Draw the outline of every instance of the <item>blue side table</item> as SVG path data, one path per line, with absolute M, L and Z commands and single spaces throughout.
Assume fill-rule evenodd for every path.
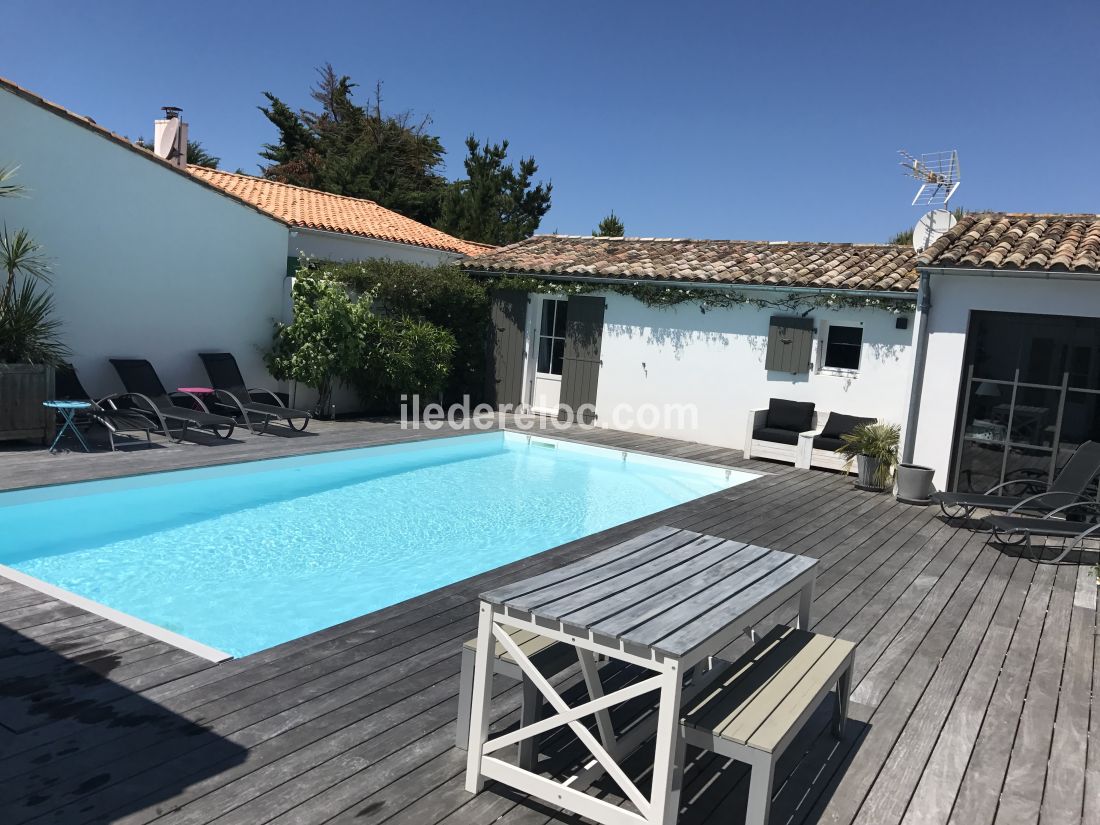
M 91 408 L 91 403 L 87 401 L 67 401 L 52 400 L 43 402 L 46 407 L 51 408 L 58 412 L 63 419 L 63 423 L 48 451 L 54 453 L 58 444 L 66 430 L 71 430 L 80 443 L 86 453 L 91 451 L 79 428 L 75 425 L 74 418 L 77 412 Z

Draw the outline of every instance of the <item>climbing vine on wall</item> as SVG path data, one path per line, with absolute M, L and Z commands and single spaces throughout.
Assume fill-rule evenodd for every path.
M 607 283 L 596 283 L 518 276 L 505 276 L 491 280 L 492 288 L 547 294 L 576 295 L 598 292 L 610 292 L 632 297 L 649 307 L 666 308 L 689 303 L 696 303 L 701 311 L 747 305 L 765 309 L 775 309 L 794 312 L 817 308 L 836 310 L 845 309 L 863 309 L 884 311 L 899 315 L 911 313 L 915 310 L 915 297 L 900 297 L 846 294 L 842 291 L 830 292 L 793 292 L 759 293 L 755 291 L 722 288 L 660 285 L 641 282 Z

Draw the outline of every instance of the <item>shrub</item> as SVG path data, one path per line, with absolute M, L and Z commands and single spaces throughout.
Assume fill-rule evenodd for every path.
M 343 285 L 330 281 L 302 277 L 294 283 L 293 298 L 294 321 L 289 324 L 277 323 L 272 348 L 265 356 L 265 363 L 272 376 L 280 380 L 293 380 L 318 390 L 317 410 L 323 414 L 330 408 L 332 389 L 361 364 L 363 351 L 363 338 L 361 329 L 369 312 L 369 295 L 363 300 L 350 299 Z
M 332 391 L 339 383 L 352 386 L 365 404 L 374 409 L 395 409 L 402 394 L 416 394 L 433 399 L 439 396 L 450 374 L 456 343 L 452 333 L 425 321 L 377 314 L 372 310 L 373 294 L 351 295 L 346 284 L 314 277 L 300 277 L 295 282 L 293 298 L 294 320 L 289 324 L 277 324 L 271 350 L 264 357 L 269 370 L 276 379 L 297 381 L 318 390 L 317 408 L 322 414 L 330 408 Z
M 383 259 L 372 259 L 359 262 L 312 262 L 304 264 L 303 269 L 312 276 L 342 282 L 355 291 L 373 296 L 375 312 L 386 317 L 428 323 L 449 332 L 454 342 L 451 368 L 442 389 L 447 401 L 459 400 L 466 392 L 475 400 L 480 400 L 484 392 L 486 361 L 486 346 L 489 318 L 489 298 L 484 286 L 453 265 L 426 266 Z

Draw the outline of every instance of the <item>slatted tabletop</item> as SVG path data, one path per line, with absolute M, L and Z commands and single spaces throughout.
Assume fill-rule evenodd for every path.
M 537 620 L 547 620 L 587 632 L 655 650 L 665 656 L 681 657 L 703 646 L 759 606 L 812 575 L 815 559 L 668 527 L 659 527 L 580 561 L 519 582 L 483 593 L 482 600 L 507 610 L 526 612 Z

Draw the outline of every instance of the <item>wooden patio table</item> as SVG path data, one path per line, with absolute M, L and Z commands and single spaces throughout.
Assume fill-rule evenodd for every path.
M 817 560 L 670 527 L 660 527 L 579 561 L 481 595 L 466 781 L 466 790 L 478 793 L 488 777 L 604 825 L 670 825 L 676 821 L 682 770 L 681 705 L 706 682 L 699 678 L 685 690 L 683 676 L 693 667 L 717 655 L 795 594 L 800 594 L 799 626 L 808 628 Z M 488 735 L 492 674 L 491 658 L 500 643 L 556 713 L 489 740 Z M 492 755 L 502 749 L 567 725 L 593 755 L 587 771 L 562 783 Z M 588 686 L 588 700 L 571 709 L 510 636 L 517 630 L 528 631 L 574 646 Z M 653 691 L 658 692 L 655 748 L 651 791 L 648 799 L 626 774 L 619 762 L 653 732 L 642 725 L 616 740 L 607 712 L 610 707 Z M 604 695 L 594 661 L 598 655 L 640 666 L 655 674 Z M 591 777 L 603 771 L 612 777 L 635 810 L 615 805 L 584 792 Z M 598 737 L 580 720 L 595 715 Z

